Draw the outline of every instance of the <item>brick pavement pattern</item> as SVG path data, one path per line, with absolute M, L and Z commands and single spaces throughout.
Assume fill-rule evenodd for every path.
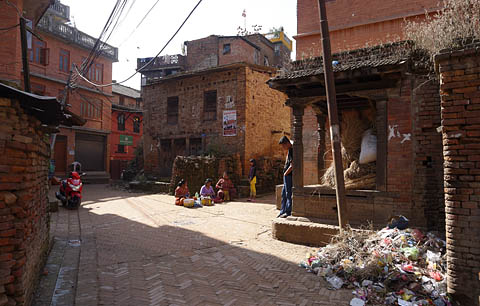
M 36 293 L 34 305 L 252 305 L 348 305 L 352 293 L 348 290 L 331 291 L 326 289 L 321 279 L 298 267 L 298 263 L 312 248 L 276 241 L 271 236 L 271 222 L 277 213 L 272 196 L 252 203 L 238 201 L 195 209 L 191 209 L 175 206 L 173 197 L 165 195 L 147 195 L 130 193 L 99 185 L 86 185 L 84 189 L 84 201 L 79 211 L 69 211 L 62 209 L 52 217 L 52 233 L 55 237 L 55 242 L 46 267 L 49 271 L 48 276 L 44 276 Z

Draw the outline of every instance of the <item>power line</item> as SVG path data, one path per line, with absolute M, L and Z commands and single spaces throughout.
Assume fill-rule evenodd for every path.
M 20 25 L 18 22 L 18 24 L 8 27 L 4 28 L 0 28 L 0 31 L 6 31 L 10 30 L 19 26 Z
M 77 66 L 75 64 L 74 68 L 81 78 L 89 84 L 98 87 L 106 87 L 111 86 L 115 84 L 119 84 L 124 83 L 133 78 L 136 74 L 149 65 L 159 56 L 168 45 L 175 37 L 182 28 L 187 21 L 203 0 L 199 0 L 199 1 L 191 11 L 183 22 L 173 35 L 167 42 L 161 50 L 148 62 L 140 68 L 136 70 L 136 72 L 126 79 L 120 82 L 113 83 L 107 84 L 97 84 L 93 82 L 92 82 L 82 75 L 80 73 Z
M 150 13 L 155 7 L 159 2 L 161 0 L 157 0 L 144 16 L 141 20 L 136 26 L 133 30 L 127 37 L 127 38 L 120 43 L 119 46 L 120 47 L 129 39 L 140 26 Z

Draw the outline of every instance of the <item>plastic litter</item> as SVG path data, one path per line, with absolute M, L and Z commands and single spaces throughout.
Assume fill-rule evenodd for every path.
M 301 266 L 323 278 L 328 282 L 330 289 L 338 290 L 343 287 L 351 289 L 354 296 L 349 305 L 399 305 L 418 306 L 422 305 L 451 306 L 452 302 L 446 291 L 446 242 L 432 233 L 424 233 L 417 229 L 399 229 L 408 224 L 408 219 L 402 216 L 397 216 L 391 220 L 389 226 L 379 231 L 368 230 L 360 231 L 346 230 L 333 238 L 330 244 L 322 248 L 315 254 L 307 254 L 306 261 L 302 262 Z
M 361 299 L 357 298 L 353 298 L 350 302 L 350 306 L 363 306 L 365 305 L 365 301 Z
M 336 289 L 340 289 L 343 285 L 344 283 L 342 279 L 336 276 L 326 277 L 327 282 L 330 284 L 332 288 Z

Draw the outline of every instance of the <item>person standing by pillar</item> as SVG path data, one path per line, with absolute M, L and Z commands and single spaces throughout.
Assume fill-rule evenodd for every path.
M 280 140 L 279 143 L 282 147 L 287 153 L 286 159 L 283 171 L 283 183 L 284 183 L 282 191 L 282 198 L 281 211 L 277 217 L 281 218 L 285 218 L 291 215 L 292 209 L 292 185 L 293 155 L 293 149 L 292 144 L 290 140 L 287 136 L 283 136 Z

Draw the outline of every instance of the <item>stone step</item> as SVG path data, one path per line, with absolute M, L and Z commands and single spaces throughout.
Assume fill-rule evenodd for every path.
M 272 236 L 276 239 L 287 242 L 313 246 L 326 246 L 334 235 L 338 234 L 339 230 L 338 226 L 314 222 L 309 219 L 289 216 L 288 218 L 278 218 L 272 221 Z

